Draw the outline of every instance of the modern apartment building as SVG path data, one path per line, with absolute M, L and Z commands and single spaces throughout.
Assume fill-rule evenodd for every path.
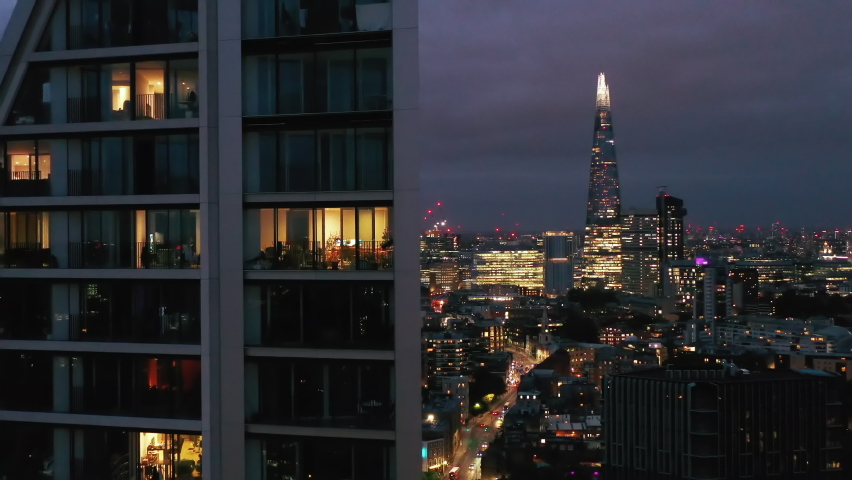
M 819 479 L 841 479 L 849 476 L 845 470 L 844 449 L 847 425 L 847 416 L 843 400 L 843 379 L 840 375 L 814 370 L 748 372 L 730 364 L 723 365 L 703 364 L 699 366 L 670 367 L 608 376 L 605 381 L 603 419 L 607 478 L 630 479 L 682 479 L 686 478 L 728 480 L 751 478 Z
M 407 479 L 419 476 L 421 432 L 419 375 L 418 268 L 418 26 L 416 0 L 19 0 L 0 44 L 0 386 L 0 478 L 108 479 Z

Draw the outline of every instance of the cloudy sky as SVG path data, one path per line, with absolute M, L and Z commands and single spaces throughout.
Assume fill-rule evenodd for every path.
M 752 226 L 777 221 L 818 226 L 852 226 L 852 2 L 696 1 L 433 0 L 421 2 L 421 102 L 426 146 L 421 176 L 424 210 L 433 202 L 442 201 L 454 227 L 461 225 L 463 230 L 493 228 L 545 229 L 576 228 L 584 223 L 593 122 L 596 74 L 604 71 L 611 88 L 614 126 L 624 207 L 652 207 L 657 186 L 666 185 L 670 193 L 685 199 L 691 223 Z
M 691 223 L 753 226 L 778 221 L 793 225 L 852 227 L 852 31 L 852 1 L 826 0 L 815 2 L 742 1 L 476 0 L 421 0 L 421 102 L 425 148 L 422 163 L 423 212 L 440 200 L 451 223 L 467 231 L 499 227 L 523 230 L 577 228 L 583 225 L 587 191 L 596 75 L 605 71 L 612 92 L 613 114 L 624 206 L 651 207 L 659 184 L 686 201 Z M 6 23 L 13 1 L 0 0 L 0 24 Z

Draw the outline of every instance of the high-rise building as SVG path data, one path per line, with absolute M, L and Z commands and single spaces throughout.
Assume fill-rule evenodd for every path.
M 573 270 L 572 265 L 574 238 L 573 233 L 548 231 L 543 234 L 544 266 L 544 294 L 551 296 L 564 295 L 573 285 Z
M 659 238 L 659 258 L 662 263 L 674 260 L 682 260 L 685 258 L 684 231 L 684 225 L 683 220 L 688 211 L 683 207 L 684 201 L 665 193 L 664 188 L 661 188 L 656 200 L 656 205 L 659 222 L 658 236 Z
M 659 279 L 658 234 L 658 216 L 656 211 L 631 209 L 622 215 L 622 267 L 623 271 L 622 282 L 622 290 L 627 293 L 638 295 L 651 296 L 655 295 Z
M 662 289 L 663 297 L 667 300 L 663 314 L 678 313 L 694 313 L 694 308 L 700 293 L 700 283 L 703 273 L 703 259 L 697 260 L 683 260 L 671 261 L 660 266 L 663 279 Z
M 0 478 L 222 479 L 321 478 L 411 479 L 420 476 L 419 323 L 407 320 L 418 317 L 418 25 L 416 0 L 144 0 L 18 0 L 0 44 L 0 434 Z
M 731 292 L 731 302 L 729 315 L 739 315 L 746 313 L 746 309 L 757 306 L 759 301 L 759 275 L 757 269 L 751 268 L 739 268 L 733 267 L 728 269 L 727 291 Z
M 583 248 L 583 284 L 587 286 L 602 284 L 605 288 L 621 289 L 621 229 L 619 224 L 621 209 L 620 189 L 610 109 L 610 92 L 603 73 L 598 76 L 596 103 L 596 112 L 592 151 L 585 233 Z
M 604 385 L 603 436 L 605 443 L 606 478 L 631 479 L 673 479 L 694 478 L 728 480 L 752 478 L 827 479 L 849 478 L 845 463 L 846 412 L 843 402 L 843 376 L 815 370 L 748 372 L 731 364 L 672 367 L 607 376 Z
M 471 349 L 475 340 L 460 333 L 443 332 L 425 333 L 427 372 L 427 382 L 430 387 L 440 389 L 444 378 L 470 375 L 472 367 L 470 361 Z
M 477 251 L 474 256 L 473 275 L 475 284 L 482 286 L 500 285 L 505 286 L 518 286 L 531 294 L 542 291 L 544 283 L 544 263 L 542 251 L 521 249 L 507 250 Z

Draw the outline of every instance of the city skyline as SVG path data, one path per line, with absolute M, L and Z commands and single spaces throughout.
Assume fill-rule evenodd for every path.
M 685 201 L 690 211 L 685 223 L 722 226 L 783 224 L 811 227 L 849 227 L 847 216 L 830 206 L 844 201 L 845 180 L 852 171 L 849 161 L 850 142 L 842 127 L 851 121 L 848 60 L 852 55 L 844 20 L 852 13 L 851 4 L 838 2 L 801 6 L 750 2 L 732 10 L 721 4 L 645 2 L 634 4 L 541 2 L 534 8 L 494 1 L 486 8 L 472 2 L 432 2 L 421 6 L 421 46 L 424 153 L 421 177 L 424 210 L 441 200 L 453 222 L 464 231 L 494 231 L 504 213 L 520 225 L 517 230 L 580 229 L 584 222 L 588 176 L 588 136 L 594 107 L 588 93 L 597 72 L 604 72 L 614 89 L 613 108 L 617 110 L 622 204 L 625 208 L 653 208 L 658 185 Z

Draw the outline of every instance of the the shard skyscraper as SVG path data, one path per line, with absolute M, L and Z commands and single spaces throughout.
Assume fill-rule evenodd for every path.
M 622 264 L 621 260 L 620 189 L 610 107 L 610 92 L 603 73 L 598 75 L 595 124 L 592 151 L 586 224 L 583 252 L 583 275 L 582 282 L 584 286 L 600 285 L 612 289 L 621 289 Z

